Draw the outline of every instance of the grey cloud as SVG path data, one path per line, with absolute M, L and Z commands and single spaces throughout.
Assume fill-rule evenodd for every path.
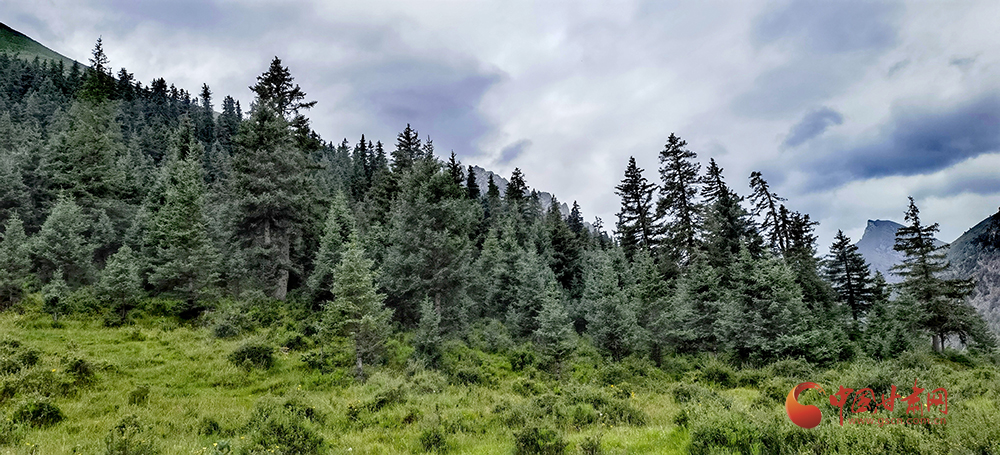
M 892 77 L 900 71 L 906 68 L 911 63 L 909 59 L 904 59 L 892 65 L 887 72 L 886 77 Z
M 525 139 L 521 140 L 502 148 L 498 162 L 500 165 L 506 165 L 516 158 L 528 148 L 532 145 L 532 141 Z
M 987 153 L 1000 151 L 1000 97 L 995 92 L 957 106 L 949 110 L 918 109 L 911 106 L 895 106 L 891 119 L 883 126 L 879 135 L 870 143 L 851 148 L 832 150 L 821 158 L 812 161 L 806 166 L 815 177 L 812 183 L 813 189 L 825 189 L 851 180 L 895 176 L 905 176 L 930 173 L 943 169 L 962 161 Z M 978 188 L 985 192 L 992 183 L 971 183 L 966 188 Z
M 148 0 L 144 1 L 124 0 L 110 0 L 110 6 L 117 14 L 127 16 L 135 20 L 151 20 L 175 28 L 199 28 L 215 26 L 226 16 L 217 3 L 211 1 L 191 0 Z
M 950 59 L 949 64 L 957 67 L 963 70 L 970 68 L 975 62 L 977 58 L 975 57 L 968 57 L 960 58 L 957 57 Z
M 816 104 L 842 91 L 863 75 L 868 67 L 877 62 L 878 56 L 896 46 L 898 39 L 895 23 L 901 9 L 896 4 L 869 2 L 839 2 L 795 1 L 765 12 L 756 19 L 752 34 L 754 42 L 759 46 L 782 44 L 790 47 L 791 57 L 786 63 L 759 74 L 751 89 L 735 98 L 732 105 L 737 114 L 750 117 L 776 116 L 800 109 L 804 105 Z
M 456 64 L 428 59 L 422 60 L 408 58 L 400 60 L 391 60 L 373 65 L 353 69 L 345 76 L 352 87 L 351 104 L 367 112 L 375 125 L 383 125 L 401 129 L 408 122 L 419 130 L 431 133 L 438 148 L 454 149 L 459 156 L 470 156 L 478 153 L 475 143 L 478 138 L 492 130 L 493 126 L 478 113 L 477 106 L 487 90 L 502 79 L 498 73 L 480 70 L 471 64 Z
M 758 17 L 754 29 L 754 37 L 759 43 L 768 44 L 779 40 L 792 39 L 801 43 L 806 51 L 824 54 L 888 49 L 896 44 L 898 38 L 896 30 L 890 23 L 899 10 L 899 5 L 884 2 L 860 1 L 827 1 L 805 0 L 794 1 L 765 13 Z
M 808 113 L 795 125 L 791 129 L 784 142 L 785 147 L 795 147 L 813 138 L 822 134 L 826 129 L 832 125 L 839 125 L 843 123 L 843 116 L 838 112 L 828 107 L 822 107 Z

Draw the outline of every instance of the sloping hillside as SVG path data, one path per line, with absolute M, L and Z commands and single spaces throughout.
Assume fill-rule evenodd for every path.
M 974 278 L 978 284 L 971 298 L 972 305 L 985 317 L 990 328 L 996 333 L 1000 333 L 1000 211 L 979 223 L 967 231 L 952 244 L 947 256 L 952 265 L 955 274 L 964 278 Z
M 71 66 L 75 61 L 58 53 L 48 48 L 34 40 L 2 23 L 0 23 L 0 53 L 6 53 L 15 54 L 22 58 L 30 60 L 36 57 L 45 60 L 56 61 L 54 62 L 63 61 L 67 66 Z

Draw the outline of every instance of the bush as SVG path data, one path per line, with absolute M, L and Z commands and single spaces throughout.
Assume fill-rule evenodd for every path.
M 448 448 L 445 434 L 440 425 L 428 429 L 422 432 L 419 438 L 421 446 L 424 452 L 427 453 L 431 452 L 442 453 L 446 452 Z
M 219 422 L 215 419 L 210 417 L 203 417 L 199 423 L 198 428 L 198 433 L 202 435 L 209 436 L 215 435 L 221 433 L 221 426 Z
M 16 423 L 23 423 L 35 427 L 47 427 L 53 425 L 62 421 L 65 417 L 61 410 L 57 406 L 47 399 L 43 398 L 35 398 L 23 403 L 22 403 L 14 413 L 12 419 Z
M 724 388 L 731 388 L 737 386 L 737 377 L 732 367 L 718 360 L 712 359 L 703 363 L 700 369 L 699 375 L 702 380 L 712 383 Z
M 785 359 L 773 363 L 765 369 L 768 375 L 782 377 L 800 381 L 814 380 L 815 370 L 813 366 L 807 361 L 800 359 Z
M 148 385 L 141 385 L 129 392 L 128 397 L 128 403 L 131 405 L 142 405 L 147 404 L 150 390 Z
M 236 365 L 248 371 L 254 368 L 257 368 L 266 370 L 271 368 L 274 364 L 275 360 L 273 354 L 274 348 L 268 345 L 257 342 L 247 342 L 239 347 L 227 357 L 229 360 Z
M 581 442 L 579 446 L 581 454 L 586 455 L 603 455 L 604 453 L 601 444 L 602 435 L 598 434 L 597 435 L 584 438 L 583 442 Z
M 95 368 L 93 364 L 83 359 L 77 358 L 74 358 L 64 361 L 66 365 L 66 373 L 70 375 L 76 385 L 87 385 L 93 383 L 95 379 Z
M 563 454 L 568 444 L 563 440 L 562 436 L 552 429 L 535 427 L 529 427 L 515 434 L 515 455 L 556 455 Z
M 18 444 L 23 440 L 26 430 L 21 424 L 16 423 L 12 420 L 4 419 L 0 419 L 0 446 L 13 446 Z
M 252 452 L 265 451 L 269 453 L 292 454 L 319 454 L 323 443 L 323 437 L 316 432 L 311 423 L 306 418 L 282 405 L 267 401 L 263 401 L 256 406 L 252 417 L 246 428 L 251 434 L 250 441 Z
M 114 426 L 109 432 L 105 439 L 105 455 L 153 455 L 159 453 L 159 451 L 154 444 L 154 441 L 151 435 L 146 434 L 146 429 L 137 416 L 133 415 L 127 415 Z

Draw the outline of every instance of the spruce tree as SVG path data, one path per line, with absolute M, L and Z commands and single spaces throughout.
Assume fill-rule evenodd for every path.
M 353 200 L 358 201 L 363 200 L 371 184 L 371 173 L 372 155 L 364 136 L 362 135 L 360 141 L 354 148 L 352 156 L 352 167 L 350 177 L 350 183 L 351 193 Z
M 52 316 L 54 324 L 57 323 L 60 316 L 70 313 L 72 309 L 68 298 L 71 292 L 69 287 L 64 279 L 62 270 L 58 269 L 52 274 L 52 278 L 42 287 L 43 305 L 42 310 Z
M 751 216 L 762 218 L 759 224 L 761 234 L 765 236 L 769 246 L 775 253 L 783 253 L 786 247 L 785 242 L 785 234 L 782 228 L 780 212 L 781 202 L 786 200 L 773 193 L 759 171 L 752 171 L 750 178 L 750 185 L 752 192 L 750 199 L 752 205 Z
M 866 315 L 871 306 L 873 298 L 872 279 L 868 265 L 858 249 L 842 231 L 838 230 L 824 265 L 826 278 L 831 283 L 839 298 L 850 310 L 853 320 L 857 321 Z
M 355 220 L 343 193 L 337 192 L 334 196 L 326 220 L 325 226 L 318 250 L 313 262 L 313 270 L 308 280 L 307 284 L 313 295 L 315 300 L 329 300 L 334 296 L 328 295 L 334 280 L 334 273 L 341 260 L 342 254 L 355 228 Z
M 638 251 L 650 251 L 654 246 L 659 228 L 658 221 L 652 201 L 652 194 L 656 189 L 656 185 L 649 183 L 646 178 L 642 175 L 643 169 L 637 167 L 634 157 L 630 157 L 623 181 L 616 187 L 616 192 L 621 198 L 621 209 L 618 215 L 618 231 L 621 245 L 630 259 Z
M 515 168 L 505 191 L 504 200 L 509 204 L 519 204 L 525 201 L 529 195 L 528 189 L 523 174 L 519 168 Z
M 123 322 L 127 321 L 128 313 L 137 306 L 142 293 L 142 282 L 139 272 L 138 259 L 128 245 L 123 245 L 108 261 L 106 267 L 102 270 L 100 279 L 97 286 L 97 294 L 100 299 L 111 304 L 110 310 L 117 316 L 118 321 Z
M 316 101 L 304 101 L 307 95 L 298 85 L 293 83 L 294 79 L 287 67 L 282 66 L 282 62 L 278 57 L 274 57 L 267 71 L 257 77 L 257 83 L 249 88 L 255 93 L 258 109 L 265 105 L 294 125 L 301 115 L 299 111 L 315 107 Z
M 705 214 L 704 228 L 705 232 L 704 244 L 705 256 L 709 264 L 723 272 L 720 278 L 723 286 L 727 284 L 728 268 L 739 254 L 741 245 L 752 247 L 756 233 L 749 215 L 741 204 L 742 198 L 729 188 L 723 180 L 722 169 L 717 166 L 713 158 L 710 162 L 707 173 L 703 180 L 704 184 L 702 194 L 707 204 Z
M 391 306 L 397 310 L 397 317 L 404 321 L 416 321 L 419 302 L 426 296 L 433 300 L 445 326 L 451 330 L 461 330 L 465 324 L 466 286 L 474 249 L 470 238 L 478 213 L 479 205 L 465 198 L 464 192 L 435 158 L 418 160 L 400 182 L 400 195 L 393 203 L 388 226 L 388 246 L 383 265 L 382 285 L 389 291 Z
M 802 300 L 802 293 L 795 281 L 795 274 L 785 262 L 778 258 L 753 259 L 747 249 L 743 248 L 733 268 L 733 281 L 731 293 L 722 304 L 720 317 L 716 324 L 716 334 L 721 345 L 741 359 L 762 362 L 790 355 L 808 355 L 806 343 L 812 330 L 812 316 L 808 313 Z
M 216 136 L 215 132 L 214 109 L 212 102 L 212 92 L 207 84 L 203 84 L 200 95 L 200 105 L 196 115 L 194 116 L 197 136 L 202 143 L 206 150 L 210 150 L 213 142 Z
M 417 131 L 411 128 L 409 123 L 406 127 L 397 137 L 396 149 L 392 151 L 392 172 L 398 175 L 409 169 L 413 164 L 415 159 L 421 152 L 421 143 Z
M 487 198 L 491 200 L 498 200 L 500 197 L 499 187 L 496 184 L 493 178 L 493 174 L 491 173 L 488 178 L 487 193 Z
M 163 169 L 163 204 L 153 216 L 147 242 L 152 248 L 150 283 L 158 290 L 184 300 L 192 311 L 194 302 L 200 299 L 218 276 L 216 269 L 218 254 L 208 235 L 204 204 L 205 188 L 203 173 L 203 161 L 204 151 L 201 143 L 196 136 L 194 124 L 189 117 L 184 116 L 171 144 L 169 160 Z
M 113 98 L 115 94 L 116 83 L 111 73 L 111 69 L 108 58 L 104 52 L 103 47 L 102 38 L 99 37 L 92 52 L 92 56 L 89 62 L 91 67 L 87 70 L 79 98 L 94 103 L 101 103 Z
M 534 336 L 542 354 L 550 358 L 555 367 L 557 379 L 561 380 L 563 363 L 568 355 L 573 351 L 573 326 L 561 297 L 561 293 L 551 285 L 542 296 L 541 308 L 537 316 L 537 328 L 534 332 Z
M 51 196 L 62 192 L 76 199 L 81 206 L 89 210 L 114 206 L 120 197 L 125 186 L 126 177 L 115 161 L 124 154 L 125 149 L 119 124 L 115 119 L 117 113 L 114 103 L 93 104 L 76 102 L 70 108 L 64 122 L 54 126 L 56 130 L 50 141 L 48 151 L 42 163 L 43 171 L 47 176 L 47 190 Z
M 286 68 L 280 67 L 280 61 L 275 58 L 270 71 L 259 77 L 254 90 L 258 95 L 255 107 L 236 138 L 237 153 L 234 157 L 231 190 L 235 198 L 236 232 L 241 245 L 247 255 L 251 278 L 260 286 L 271 290 L 271 295 L 280 300 L 286 297 L 291 272 L 295 269 L 292 259 L 292 247 L 301 238 L 303 230 L 312 220 L 312 196 L 317 193 L 314 180 L 309 178 L 308 163 L 305 154 L 293 142 L 291 126 L 283 115 L 313 106 L 300 100 L 305 96 L 297 86 L 292 87 Z
M 50 281 L 58 270 L 68 286 L 73 288 L 91 283 L 94 275 L 93 256 L 94 246 L 86 240 L 85 234 L 90 228 L 90 223 L 80 207 L 69 197 L 61 195 L 39 231 L 33 238 L 33 257 L 39 277 L 44 283 Z
M 458 162 L 456 155 L 454 151 L 452 151 L 448 162 L 447 163 L 447 169 L 449 174 L 452 178 L 456 186 L 462 187 L 466 176 L 463 175 L 463 169 L 459 160 Z
M 585 285 L 582 304 L 585 312 L 587 330 L 597 347 L 617 361 L 635 352 L 644 350 L 649 334 L 638 324 L 637 309 L 629 296 L 629 291 L 623 287 L 611 258 L 605 251 L 595 251 L 590 253 L 589 266 L 585 272 Z
M 350 337 L 354 349 L 356 376 L 359 381 L 364 380 L 364 363 L 376 362 L 382 354 L 385 341 L 389 335 L 392 310 L 384 306 L 385 295 L 376 292 L 372 268 L 374 263 L 365 257 L 364 249 L 356 235 L 353 235 L 335 272 L 335 277 L 332 293 L 336 296 L 335 300 L 327 305 L 324 316 L 327 325 L 337 331 L 342 331 Z
M 938 224 L 925 225 L 920 222 L 919 210 L 911 196 L 905 218 L 909 224 L 897 229 L 894 249 L 905 254 L 903 262 L 893 267 L 893 271 L 903 279 L 898 285 L 900 292 L 912 298 L 916 307 L 916 322 L 920 328 L 930 333 L 934 350 L 938 352 L 942 351 L 949 336 L 956 334 L 964 345 L 971 338 L 980 344 L 989 345 L 994 344 L 993 336 L 986 332 L 983 318 L 966 302 L 973 289 L 972 280 L 946 279 L 941 276 L 950 268 L 944 257 L 944 247 L 935 246 L 934 234 L 940 229 Z
M 572 296 L 578 297 L 582 291 L 583 268 L 583 249 L 578 238 L 570 229 L 563 218 L 559 209 L 559 203 L 554 195 L 545 219 L 551 247 L 550 258 L 550 267 L 555 274 L 557 282 Z
M 25 233 L 21 219 L 15 214 L 7 220 L 0 244 L 0 311 L 17 303 L 23 297 L 25 284 L 30 275 L 31 263 L 29 255 L 28 239 Z
M 468 198 L 472 200 L 478 200 L 480 197 L 480 189 L 474 171 L 473 166 L 469 165 L 468 167 L 466 181 L 465 185 Z
M 429 298 L 425 298 L 420 305 L 420 317 L 415 336 L 413 341 L 413 345 L 418 355 L 432 367 L 438 367 L 441 355 L 441 343 L 442 339 L 441 322 L 441 315 L 436 311 L 434 302 Z
M 657 214 L 659 218 L 669 216 L 670 220 L 665 223 L 664 227 L 670 243 L 671 253 L 682 264 L 686 264 L 695 253 L 698 245 L 699 229 L 701 214 L 701 205 L 698 199 L 700 165 L 695 160 L 698 155 L 686 148 L 687 143 L 671 133 L 663 150 L 659 154 L 661 185 L 659 189 L 660 198 L 657 202 Z

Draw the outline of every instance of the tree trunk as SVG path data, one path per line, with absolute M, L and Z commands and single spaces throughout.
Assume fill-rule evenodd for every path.
M 288 233 L 284 232 L 279 235 L 275 235 L 275 240 L 278 244 L 278 263 L 277 280 L 274 297 L 279 300 L 285 300 L 287 294 L 287 290 L 289 279 L 290 255 L 290 241 L 288 237 Z
M 942 351 L 942 344 L 939 335 L 933 333 L 932 338 L 932 343 L 934 352 L 939 353 Z
M 356 377 L 359 382 L 365 381 L 364 380 L 363 364 L 360 351 L 356 348 Z

